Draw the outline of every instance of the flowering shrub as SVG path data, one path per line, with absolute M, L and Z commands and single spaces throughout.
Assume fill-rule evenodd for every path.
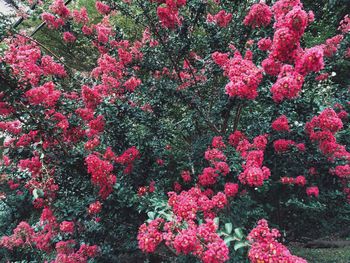
M 0 174 L 0 203 L 8 213 L 0 213 L 0 256 L 8 261 L 69 262 L 134 262 L 140 259 L 173 262 L 177 256 L 189 263 L 193 257 L 206 263 L 233 262 L 307 262 L 291 253 L 279 240 L 282 236 L 277 229 L 270 229 L 266 220 L 279 227 L 285 240 L 299 239 L 303 235 L 318 237 L 322 231 L 335 231 L 335 226 L 349 223 L 350 178 L 348 78 L 336 78 L 349 64 L 349 17 L 340 18 L 334 28 L 323 40 L 312 36 L 318 16 L 299 0 L 283 0 L 238 4 L 227 1 L 168 0 L 130 1 L 88 1 L 86 6 L 76 3 L 67 5 L 61 0 L 55 0 L 48 5 L 40 2 L 19 28 L 0 26 L 3 35 L 0 47 L 0 128 L 2 140 Z M 41 36 L 35 31 L 31 36 L 29 24 L 36 23 L 35 17 L 42 19 Z M 325 214 L 333 223 L 326 229 L 317 228 Z M 61 48 L 46 44 L 43 36 L 54 36 Z
M 285 262 L 305 263 L 307 261 L 300 258 L 292 255 L 286 247 L 276 241 L 276 239 L 281 235 L 277 229 L 269 229 L 268 224 L 266 220 L 262 219 L 258 223 L 257 227 L 255 228 L 249 233 L 248 238 L 252 243 L 248 256 L 251 262 L 280 262 L 280 261 Z

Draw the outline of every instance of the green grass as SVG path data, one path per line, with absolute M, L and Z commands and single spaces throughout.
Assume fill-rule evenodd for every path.
M 306 248 L 294 247 L 289 247 L 290 251 L 295 255 L 299 256 L 305 259 L 310 263 L 350 263 L 350 247 L 340 248 L 315 249 Z

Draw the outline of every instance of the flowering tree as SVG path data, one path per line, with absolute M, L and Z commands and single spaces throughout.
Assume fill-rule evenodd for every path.
M 306 46 L 303 37 L 315 19 L 313 11 L 304 7 L 300 0 L 279 0 L 274 2 L 171 0 L 93 2 L 93 6 L 67 5 L 61 0 L 56 0 L 50 4 L 38 3 L 42 29 L 59 37 L 65 51 L 55 50 L 32 35 L 37 33 L 4 26 L 0 63 L 0 109 L 3 144 L 1 171 L 1 201 L 6 212 L 2 216 L 4 223 L 0 254 L 8 260 L 32 260 L 52 262 L 121 262 L 126 251 L 134 251 L 136 242 L 144 257 L 171 260 L 175 257 L 196 258 L 204 262 L 298 262 L 307 262 L 293 254 L 278 240 L 281 234 L 277 229 L 270 229 L 265 218 L 282 230 L 284 235 L 293 232 L 296 238 L 326 215 L 347 224 L 350 218 L 331 215 L 330 211 L 342 213 L 349 211 L 350 187 L 350 154 L 348 150 L 348 87 L 332 80 L 334 70 L 348 63 L 350 20 L 347 15 L 341 20 L 337 34 L 315 45 Z M 336 211 L 335 203 L 341 204 Z

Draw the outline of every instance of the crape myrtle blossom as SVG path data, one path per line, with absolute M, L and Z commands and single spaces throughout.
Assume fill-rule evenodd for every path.
M 215 63 L 219 65 L 224 71 L 225 75 L 229 78 L 230 82 L 226 85 L 225 90 L 227 94 L 231 97 L 236 97 L 247 99 L 255 99 L 258 95 L 257 90 L 258 86 L 262 80 L 262 70 L 255 66 L 250 58 L 243 58 L 241 54 L 237 50 L 232 58 L 228 58 L 227 54 L 216 52 L 212 54 L 213 59 Z M 250 53 L 247 50 L 246 56 Z
M 338 51 L 348 32 L 349 18 L 345 17 L 340 26 L 341 33 L 316 46 L 303 47 L 303 35 L 314 18 L 312 11 L 305 10 L 300 0 L 277 0 L 271 7 L 261 0 L 245 11 L 242 29 L 254 32 L 241 39 L 227 39 L 230 43 L 221 41 L 233 31 L 237 13 L 232 12 L 218 0 L 211 3 L 215 8 L 197 9 L 196 3 L 179 0 L 122 1 L 121 3 L 95 2 L 96 17 L 84 7 L 79 9 L 65 5 L 64 0 L 55 0 L 40 17 L 47 27 L 70 48 L 89 43 L 94 54 L 88 57 L 89 64 L 86 71 L 70 68 L 70 63 L 56 54 L 37 39 L 14 33 L 6 40 L 1 59 L 1 82 L 9 71 L 9 83 L 0 94 L 0 130 L 8 137 L 4 140 L 0 180 L 6 192 L 0 194 L 0 200 L 12 196 L 25 201 L 36 211 L 18 221 L 13 233 L 1 238 L 0 247 L 10 250 L 26 251 L 51 262 L 86 262 L 106 251 L 104 242 L 89 244 L 87 239 L 97 230 L 106 228 L 115 210 L 111 205 L 123 192 L 114 191 L 125 183 L 132 182 L 126 202 L 134 208 L 136 203 L 151 203 L 166 187 L 165 209 L 140 226 L 137 237 L 139 248 L 146 253 L 155 253 L 162 243 L 178 255 L 191 255 L 206 263 L 229 261 L 230 250 L 215 218 L 228 215 L 231 208 L 253 192 L 264 193 L 276 185 L 282 190 L 299 189 L 310 202 L 322 195 L 323 186 L 316 181 L 322 176 L 329 176 L 343 187 L 344 196 L 349 198 L 350 156 L 345 145 L 340 145 L 341 130 L 348 126 L 348 105 L 325 109 L 312 119 L 308 112 L 304 134 L 298 127 L 302 125 L 285 101 L 299 98 L 305 81 L 308 86 L 315 78 L 321 81 L 332 75 L 328 69 L 330 57 L 343 54 Z M 163 86 L 176 98 L 176 105 L 193 113 L 193 123 L 197 122 L 196 109 L 208 124 L 208 128 L 198 118 L 200 137 L 193 136 L 196 141 L 207 135 L 213 138 L 185 156 L 177 156 L 180 141 L 172 139 L 171 132 L 148 137 L 148 128 L 153 128 L 149 120 L 173 122 L 166 114 L 168 109 L 166 98 L 160 93 Z M 250 262 L 306 262 L 290 254 L 288 249 L 277 241 L 280 235 L 277 230 L 269 228 L 266 221 L 261 220 L 248 236 L 250 243 L 248 255 Z M 278 175 L 279 167 L 273 170 L 271 159 L 295 158 L 294 154 L 302 159 L 308 155 L 324 154 L 329 173 L 315 162 L 305 164 L 306 172 Z M 261 101 L 275 112 L 270 124 L 263 127 L 263 132 L 250 126 L 242 126 Z M 127 32 L 119 19 L 129 18 L 128 10 L 134 10 L 136 4 L 137 27 L 137 32 Z M 81 201 L 81 209 L 65 212 L 61 205 L 72 198 Z M 195 45 L 197 35 L 203 44 L 215 37 L 220 44 L 205 50 Z M 213 113 L 205 97 L 220 97 Z M 173 41 L 188 39 L 190 45 L 179 48 Z M 190 155 L 202 150 L 203 159 Z M 290 103 L 299 107 L 299 100 Z M 173 173 L 174 177 L 159 178 Z M 272 26 L 272 31 L 260 28 Z
M 277 229 L 270 229 L 266 220 L 262 218 L 258 223 L 256 227 L 248 234 L 248 239 L 252 244 L 249 250 L 248 255 L 250 262 L 254 263 L 267 262 L 280 262 L 307 263 L 307 261 L 291 254 L 287 247 L 278 242 L 277 240 L 281 235 Z

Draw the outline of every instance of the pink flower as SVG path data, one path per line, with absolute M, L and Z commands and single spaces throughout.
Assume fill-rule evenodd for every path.
M 141 84 L 141 80 L 135 77 L 131 77 L 131 78 L 127 80 L 124 84 L 124 85 L 128 91 L 133 92 L 135 91 L 136 87 L 137 87 Z
M 275 141 L 274 141 L 273 145 L 276 153 L 280 153 L 287 152 L 291 147 L 291 146 L 295 145 L 295 142 L 291 140 L 279 139 Z
M 110 7 L 107 5 L 99 1 L 96 1 L 95 6 L 98 12 L 103 15 L 107 15 L 110 11 Z
M 266 51 L 270 49 L 272 44 L 272 42 L 270 38 L 263 38 L 259 40 L 258 43 L 258 48 L 263 51 Z
M 148 225 L 144 224 L 140 226 L 137 237 L 138 241 L 139 247 L 142 251 L 150 253 L 155 251 L 157 247 L 162 241 L 163 239 L 162 234 L 159 230 L 160 225 L 164 220 L 159 218 L 149 222 L 149 224 Z
M 72 16 L 75 23 L 79 23 L 86 24 L 89 20 L 88 14 L 86 9 L 87 8 L 83 7 L 79 10 L 73 10 Z
M 191 175 L 189 171 L 182 171 L 181 176 L 185 183 L 186 182 L 190 182 L 191 180 Z
M 88 171 L 91 175 L 91 179 L 92 183 L 100 188 L 99 195 L 104 199 L 105 199 L 110 195 L 113 190 L 113 185 L 114 185 L 116 181 L 116 177 L 112 174 L 111 174 L 113 170 L 113 165 L 108 161 L 101 160 L 98 156 L 94 154 L 91 154 L 85 158 L 86 166 L 87 164 Z
M 281 102 L 285 99 L 291 99 L 296 98 L 301 90 L 304 80 L 303 76 L 301 75 L 297 72 L 290 66 L 284 66 L 281 70 L 277 80 L 273 85 L 270 90 L 273 96 L 273 100 L 277 103 Z
M 307 149 L 306 148 L 304 143 L 299 143 L 295 145 L 298 150 L 302 152 L 303 152 Z
M 313 196 L 317 198 L 319 195 L 319 191 L 318 187 L 314 186 L 313 187 L 309 187 L 306 189 L 306 193 L 309 197 Z
M 174 191 L 176 192 L 180 192 L 182 189 L 182 187 L 180 183 L 179 182 L 175 182 L 174 185 Z
M 281 181 L 282 184 L 288 184 L 286 185 L 290 184 L 294 184 L 295 183 L 295 179 L 291 177 L 281 177 L 280 181 Z
M 324 56 L 326 57 L 330 57 L 334 55 L 339 47 L 340 46 L 340 42 L 343 40 L 344 36 L 342 35 L 337 35 L 329 39 L 327 39 L 325 45 L 323 45 Z
M 290 127 L 289 126 L 287 117 L 284 115 L 282 115 L 276 119 L 272 124 L 272 128 L 276 131 L 290 131 Z
M 251 263 L 272 262 L 308 263 L 307 261 L 301 258 L 292 255 L 288 249 L 283 245 L 276 240 L 281 235 L 277 229 L 270 229 L 266 220 L 264 219 L 260 219 L 256 227 L 250 232 L 248 236 L 248 240 L 252 243 L 248 253 L 248 257 Z
M 242 140 L 246 139 L 245 135 L 241 132 L 237 130 L 238 131 L 236 131 L 232 134 L 229 135 L 229 144 L 234 147 L 237 147 Z
M 159 166 L 163 166 L 164 164 L 164 160 L 160 159 L 157 159 L 156 162 Z
M 221 67 L 225 70 L 225 74 L 229 77 L 230 82 L 226 85 L 225 89 L 226 93 L 231 97 L 237 96 L 241 98 L 250 99 L 255 99 L 258 95 L 257 88 L 263 78 L 261 69 L 257 68 L 252 61 L 247 59 L 243 59 L 240 53 L 236 52 L 232 58 L 224 65 Z
M 347 14 L 340 23 L 338 30 L 342 30 L 340 31 L 345 34 L 349 32 L 350 32 L 350 18 L 348 14 Z
M 51 11 L 64 19 L 68 18 L 70 15 L 70 11 L 65 5 L 64 0 L 55 0 L 53 4 L 50 7 L 50 9 Z
M 276 76 L 280 73 L 282 66 L 282 65 L 279 61 L 274 59 L 270 57 L 268 57 L 262 61 L 262 66 L 264 70 L 265 73 L 272 76 Z
M 64 23 L 63 19 L 59 18 L 57 18 L 53 15 L 49 13 L 44 12 L 43 14 L 42 12 L 41 18 L 47 25 L 49 29 L 57 29 L 64 25 Z
M 217 13 L 217 14 L 213 16 L 210 14 L 208 14 L 207 18 L 207 22 L 213 22 L 217 24 L 221 27 L 227 27 L 230 22 L 232 18 L 232 14 L 230 13 L 226 13 L 226 11 L 224 10 L 222 10 Z
M 272 11 L 270 10 L 269 6 L 262 2 L 260 2 L 260 3 L 252 5 L 248 13 L 244 19 L 243 23 L 245 24 L 243 25 L 254 27 L 252 28 L 264 26 L 265 27 L 270 24 L 272 15 Z
M 225 189 L 224 191 L 226 195 L 226 196 L 231 197 L 235 197 L 238 192 L 238 188 L 239 188 L 238 184 L 232 183 L 226 183 L 225 185 Z
M 98 201 L 95 202 L 89 205 L 88 212 L 88 213 L 92 215 L 96 214 L 100 212 L 102 208 L 102 204 Z
M 295 64 L 295 68 L 300 74 L 305 75 L 311 72 L 317 72 L 324 68 L 324 63 L 323 59 L 324 53 L 322 46 L 316 46 L 305 50 L 302 55 L 298 57 Z
M 164 28 L 173 29 L 176 27 L 181 25 L 182 24 L 181 19 L 178 14 L 178 12 L 177 8 L 172 8 L 168 6 L 164 7 L 159 6 L 157 9 L 157 14 L 159 18 L 161 23 Z
M 268 168 L 264 167 L 260 168 L 261 167 L 257 167 L 251 166 L 253 167 L 249 167 L 242 172 L 238 177 L 241 183 L 244 184 L 248 184 L 249 186 L 254 187 L 262 186 L 264 182 L 264 180 L 268 179 L 270 175 L 270 172 Z
M 222 136 L 215 136 L 214 138 L 213 136 L 212 143 L 212 147 L 220 149 L 222 149 L 226 148 L 226 146 L 224 142 L 223 143 L 223 139 Z
M 141 197 L 142 196 L 146 194 L 147 192 L 147 187 L 143 186 L 139 187 L 138 190 L 137 195 Z
M 339 178 L 343 178 L 347 179 L 350 178 L 350 165 L 348 164 L 344 165 L 340 165 L 336 166 L 335 171 L 334 170 L 335 175 L 339 177 Z
M 177 253 L 182 253 L 186 255 L 192 252 L 194 252 L 201 248 L 200 240 L 197 238 L 196 229 L 194 228 L 190 228 L 182 230 L 181 230 L 178 235 L 177 234 L 173 242 L 173 245 Z
M 47 82 L 42 86 L 36 87 L 29 90 L 25 93 L 26 97 L 27 97 L 29 102 L 34 105 L 42 105 L 47 107 L 51 107 L 55 106 L 61 95 L 61 91 L 55 90 L 55 86 L 53 82 Z
M 72 43 L 76 41 L 76 37 L 70 32 L 64 32 L 63 35 L 63 40 L 68 43 Z
M 299 186 L 305 186 L 306 182 L 307 182 L 304 176 L 300 175 L 296 177 L 295 180 L 295 184 Z
M 63 221 L 62 223 L 61 221 L 60 227 L 60 231 L 67 233 L 71 233 L 72 234 L 74 230 L 74 223 L 69 221 Z

